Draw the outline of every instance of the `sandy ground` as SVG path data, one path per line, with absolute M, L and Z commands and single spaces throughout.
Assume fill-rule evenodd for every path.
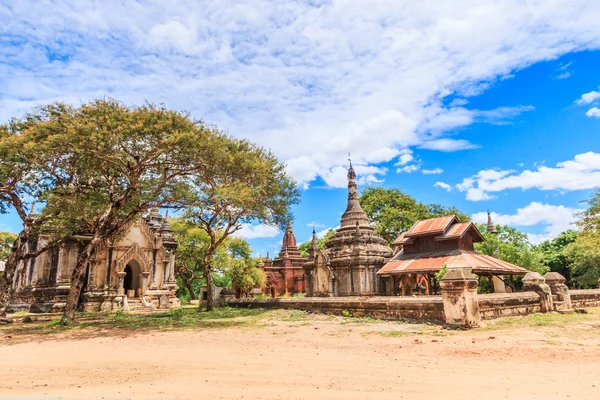
M 270 321 L 267 327 L 216 329 L 200 331 L 152 331 L 136 334 L 74 330 L 62 334 L 0 338 L 0 399 L 38 396 L 42 398 L 99 399 L 370 399 L 600 399 L 600 320 L 583 333 L 567 334 L 565 329 L 517 327 L 460 332 L 449 332 L 436 327 L 388 322 L 373 324 L 348 323 L 341 319 L 312 317 L 296 322 Z

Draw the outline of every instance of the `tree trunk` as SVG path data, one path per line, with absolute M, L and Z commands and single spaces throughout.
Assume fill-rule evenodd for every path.
M 88 264 L 93 252 L 102 239 L 98 237 L 94 237 L 84 248 L 78 258 L 77 263 L 73 271 L 71 281 L 71 285 L 64 312 L 60 322 L 63 326 L 68 325 L 74 322 L 81 292 L 85 278 L 85 266 Z
M 23 257 L 24 247 L 27 242 L 26 237 L 27 234 L 23 230 L 17 237 L 17 238 L 13 244 L 10 255 L 5 265 L 5 270 L 0 282 L 0 318 L 5 317 L 10 304 L 13 292 L 13 281 L 15 272 L 18 264 L 18 260 Z
M 195 300 L 197 299 L 192 287 L 190 280 L 184 279 L 182 277 L 182 280 L 187 290 L 190 295 L 190 300 Z
M 210 264 L 206 263 L 205 262 L 204 273 L 207 286 L 207 297 L 206 310 L 211 312 L 214 308 L 214 283 L 211 271 Z

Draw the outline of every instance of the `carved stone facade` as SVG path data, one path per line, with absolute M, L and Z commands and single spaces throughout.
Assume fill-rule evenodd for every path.
M 296 239 L 289 222 L 283 238 L 281 251 L 275 259 L 271 260 L 268 254 L 264 264 L 260 265 L 267 277 L 267 283 L 264 289 L 264 293 L 272 297 L 278 297 L 286 294 L 303 293 L 306 291 L 305 286 L 305 279 L 303 266 L 307 259 L 302 256 L 297 246 Z
M 356 174 L 351 164 L 348 173 L 348 201 L 347 208 L 341 219 L 341 226 L 336 233 L 326 244 L 326 250 L 319 250 L 314 231 L 309 260 L 304 266 L 306 278 L 307 296 L 345 296 L 382 294 L 380 279 L 376 274 L 379 270 L 392 255 L 392 250 L 386 245 L 386 241 L 375 233 L 369 222 L 367 215 L 361 207 L 359 201 L 356 182 Z
M 173 237 L 173 230 L 168 222 L 156 209 L 145 217 L 132 224 L 120 234 L 109 241 L 102 243 L 96 250 L 86 272 L 86 280 L 82 290 L 81 307 L 84 311 L 108 311 L 128 308 L 133 310 L 138 309 L 168 308 L 179 303 L 175 295 L 177 288 L 174 272 L 175 251 L 177 244 Z M 25 310 L 35 312 L 61 311 L 65 305 L 70 286 L 71 276 L 81 250 L 88 238 L 81 236 L 74 241 L 19 264 L 13 283 L 15 291 L 10 307 L 16 311 Z M 34 249 L 46 239 L 41 236 L 36 243 L 30 244 Z

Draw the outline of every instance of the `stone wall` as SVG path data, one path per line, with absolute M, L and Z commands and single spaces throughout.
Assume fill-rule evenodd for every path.
M 240 299 L 224 298 L 229 306 L 244 307 L 296 309 L 328 314 L 340 315 L 365 316 L 383 319 L 444 323 L 450 326 L 473 328 L 479 326 L 479 321 L 504 317 L 521 316 L 542 312 L 552 312 L 571 313 L 576 311 L 572 308 L 600 307 L 600 289 L 578 290 L 570 290 L 564 286 L 564 278 L 556 273 L 550 273 L 543 277 L 537 273 L 529 272 L 523 279 L 527 291 L 514 293 L 477 294 L 476 288 L 477 281 L 468 269 L 455 269 L 447 273 L 441 281 L 442 296 L 389 297 L 377 296 L 284 298 L 268 299 L 252 298 Z M 550 284 L 546 285 L 546 277 Z
M 481 319 L 486 320 L 504 317 L 525 315 L 540 312 L 540 296 L 534 292 L 522 292 L 520 293 L 505 293 L 483 294 L 478 294 L 478 300 Z
M 233 307 L 251 307 L 273 309 L 295 309 L 331 315 L 342 315 L 348 312 L 353 316 L 358 317 L 366 316 L 375 318 L 396 320 L 427 321 L 443 323 L 445 319 L 442 296 L 402 297 L 377 297 L 354 297 L 290 298 L 270 298 L 266 299 L 258 298 L 228 299 L 227 304 Z
M 596 307 L 600 307 L 600 289 L 596 289 L 576 290 L 569 290 L 571 298 L 572 303 L 574 308 Z

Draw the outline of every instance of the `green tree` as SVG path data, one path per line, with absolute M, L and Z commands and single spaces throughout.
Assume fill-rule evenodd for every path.
M 324 250 L 326 249 L 326 242 L 335 235 L 336 230 L 329 228 L 323 237 L 317 239 L 319 249 Z M 309 253 L 311 246 L 311 240 L 310 240 L 303 243 L 298 247 L 300 252 L 303 257 L 309 257 Z
M 27 143 L 43 144 L 43 163 L 36 162 L 34 173 L 42 172 L 47 181 L 67 182 L 52 190 L 43 192 L 43 215 L 58 215 L 51 224 L 58 231 L 71 235 L 77 233 L 86 235 L 71 280 L 71 288 L 61 323 L 67 324 L 73 321 L 85 274 L 85 268 L 98 245 L 122 230 L 147 210 L 156 207 L 181 207 L 191 192 L 186 176 L 210 163 L 210 149 L 223 145 L 214 139 L 219 136 L 212 130 L 182 114 L 149 104 L 138 107 L 128 107 L 112 99 L 94 101 L 75 107 L 58 103 L 39 108 L 32 114 L 12 123 L 13 136 L 31 138 Z M 48 166 L 46 171 L 41 165 Z
M 18 235 L 10 232 L 6 232 L 0 231 L 0 261 L 6 261 L 10 254 L 14 243 Z
M 62 210 L 43 207 L 40 213 L 35 212 L 35 202 L 44 204 L 50 196 L 57 198 L 63 190 L 73 184 L 73 171 L 56 169 L 54 144 L 43 136 L 38 134 L 29 127 L 43 124 L 38 115 L 30 113 L 21 119 L 13 119 L 8 124 L 0 125 L 0 197 L 0 215 L 12 209 L 21 220 L 23 228 L 16 238 L 6 258 L 5 272 L 0 280 L 0 318 L 5 315 L 12 293 L 12 284 L 17 266 L 19 262 L 38 255 L 59 244 L 73 233 L 63 231 L 55 220 Z M 45 240 L 38 241 L 39 235 L 45 235 Z
M 409 229 L 416 221 L 448 215 L 457 215 L 461 221 L 467 221 L 471 218 L 454 207 L 448 207 L 437 204 L 423 204 L 419 202 L 411 196 L 406 194 L 398 189 L 387 189 L 379 187 L 367 187 L 362 193 L 360 197 L 360 203 L 369 218 L 370 222 L 374 224 L 375 232 L 384 238 L 390 244 L 396 239 L 399 234 Z
M 568 246 L 576 241 L 579 235 L 579 232 L 574 230 L 568 230 L 563 232 L 558 236 L 552 240 L 548 240 L 541 243 L 537 248 L 543 253 L 543 263 L 548 267 L 550 271 L 559 273 L 565 277 L 567 285 L 572 285 L 571 268 L 571 262 L 568 256 Z
M 298 201 L 299 192 L 294 181 L 285 174 L 285 165 L 277 160 L 272 153 L 248 141 L 229 138 L 226 147 L 211 153 L 213 164 L 189 176 L 196 188 L 193 203 L 186 211 L 185 218 L 198 227 L 206 231 L 210 238 L 210 243 L 204 254 L 203 266 L 208 292 L 207 310 L 212 310 L 214 306 L 213 301 L 214 284 L 212 274 L 214 253 L 230 235 L 242 228 L 242 224 L 253 221 L 266 224 L 277 225 L 283 229 L 290 217 L 290 206 Z
M 169 220 L 174 232 L 174 236 L 178 243 L 178 247 L 176 252 L 175 271 L 179 286 L 178 296 L 183 298 L 196 299 L 202 285 L 205 284 L 203 263 L 205 254 L 210 245 L 210 237 L 206 231 L 194 225 L 190 221 L 178 218 Z M 212 276 L 216 286 L 241 288 L 245 291 L 250 284 L 249 289 L 264 285 L 264 274 L 257 266 L 257 262 L 251 256 L 252 251 L 248 242 L 244 238 L 228 237 L 215 251 L 213 258 L 213 267 Z
M 587 209 L 580 214 L 581 219 L 577 223 L 581 232 L 573 243 L 569 244 L 566 250 L 567 257 L 570 262 L 571 275 L 573 283 L 578 287 L 586 288 L 595 287 L 600 277 L 600 189 L 597 189 L 586 202 L 588 206 Z
M 537 272 L 543 275 L 548 271 L 548 267 L 543 264 L 543 254 L 533 246 L 531 244 L 526 234 L 508 226 L 496 226 L 498 234 L 493 234 L 487 233 L 486 228 L 484 224 L 478 224 L 478 228 L 486 240 L 481 243 L 474 243 L 475 250 L 487 255 L 503 260 L 531 271 Z

